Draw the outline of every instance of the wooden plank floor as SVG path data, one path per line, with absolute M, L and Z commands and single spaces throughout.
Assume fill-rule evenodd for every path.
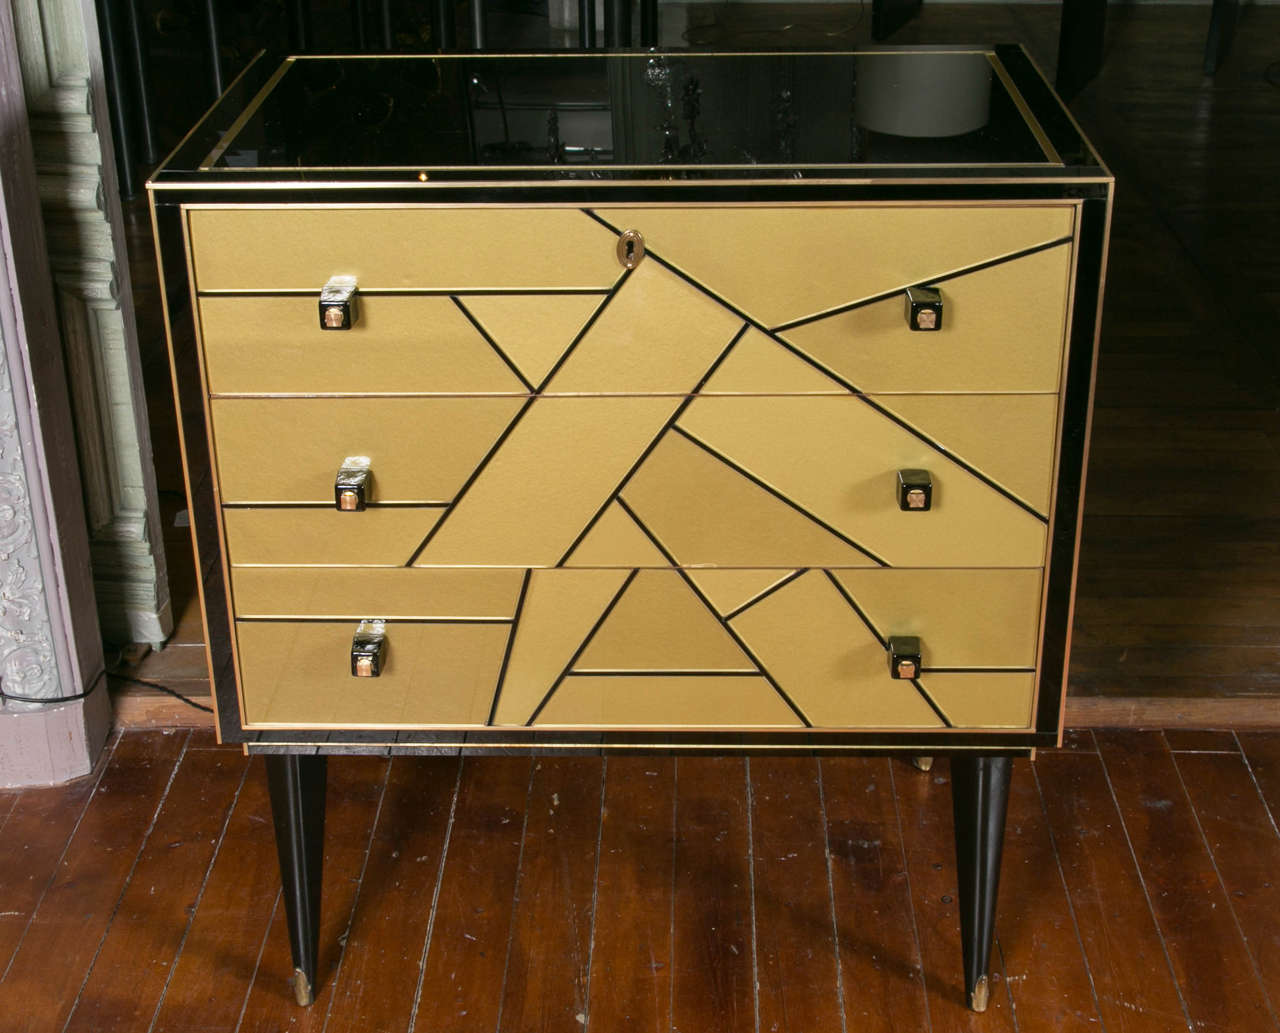
M 330 768 L 319 995 L 310 1010 L 295 1005 L 262 761 L 214 744 L 208 731 L 137 730 L 117 734 L 92 775 L 64 787 L 0 793 L 0 1029 L 5 1032 L 254 1033 L 463 1033 L 862 1033 L 866 1031 L 1054 1031 L 1279 1033 L 1280 977 L 1280 733 L 1141 731 L 1070 733 L 1065 747 L 1015 764 L 989 1011 L 979 1018 L 963 1007 L 947 763 L 926 774 L 891 758 L 333 758 Z

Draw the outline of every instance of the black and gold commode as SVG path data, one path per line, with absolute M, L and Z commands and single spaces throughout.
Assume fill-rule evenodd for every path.
M 169 306 L 170 331 L 220 737 L 268 755 L 301 1001 L 314 983 L 324 755 L 349 752 L 892 751 L 952 755 L 970 1003 L 983 1008 L 1009 757 L 1059 741 L 1111 178 L 1023 51 L 1002 47 L 740 55 L 678 53 L 289 59 L 276 68 L 251 66 L 149 183 Z

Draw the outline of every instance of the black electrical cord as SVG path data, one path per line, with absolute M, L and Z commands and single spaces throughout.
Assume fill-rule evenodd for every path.
M 107 676 L 116 680 L 153 689 L 168 695 L 201 712 L 213 714 L 213 709 L 200 703 L 178 691 L 159 683 L 107 671 Z
M 45 705 L 72 702 L 84 699 L 93 693 L 104 680 L 106 672 L 100 672 L 88 689 L 78 694 L 54 697 L 28 697 L 14 694 L 4 691 L 2 683 L 0 683 L 0 700 L 11 700 L 16 702 L 40 704 Z

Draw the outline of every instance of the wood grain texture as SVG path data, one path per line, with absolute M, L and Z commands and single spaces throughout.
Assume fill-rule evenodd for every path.
M 93 802 L 73 833 L 0 985 L 0 994 L 7 1000 L 23 1002 L 22 1012 L 14 1016 L 13 1033 L 41 1033 L 48 1028 L 61 1029 L 74 1008 L 87 974 L 114 919 L 122 893 L 126 890 L 141 849 L 149 843 L 152 825 L 183 752 L 187 733 L 149 732 L 123 738 L 117 746 L 94 793 Z
M 677 778 L 677 760 L 669 757 L 623 757 L 610 758 L 607 765 L 590 982 L 586 1018 L 587 1030 L 622 1031 L 666 1030 L 670 1026 L 671 1010 L 673 890 L 675 822 L 673 799 Z
M 1276 1028 L 1275 1019 L 1220 882 L 1162 736 L 1158 732 L 1110 731 L 1096 733 L 1108 778 L 1136 856 L 1141 859 L 1143 881 L 1190 1019 L 1197 1029 L 1268 1030 Z

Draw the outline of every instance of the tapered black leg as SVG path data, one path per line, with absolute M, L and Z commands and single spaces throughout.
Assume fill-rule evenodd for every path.
M 321 756 L 270 755 L 266 757 L 269 786 L 294 968 L 294 992 L 299 1005 L 310 1005 L 314 999 L 318 951 L 325 802 L 326 758 Z
M 974 1011 L 985 1011 L 989 996 L 988 967 L 994 932 L 995 914 L 1011 768 L 1011 758 L 986 756 L 954 756 L 951 761 L 951 774 L 965 986 L 968 1001 Z

